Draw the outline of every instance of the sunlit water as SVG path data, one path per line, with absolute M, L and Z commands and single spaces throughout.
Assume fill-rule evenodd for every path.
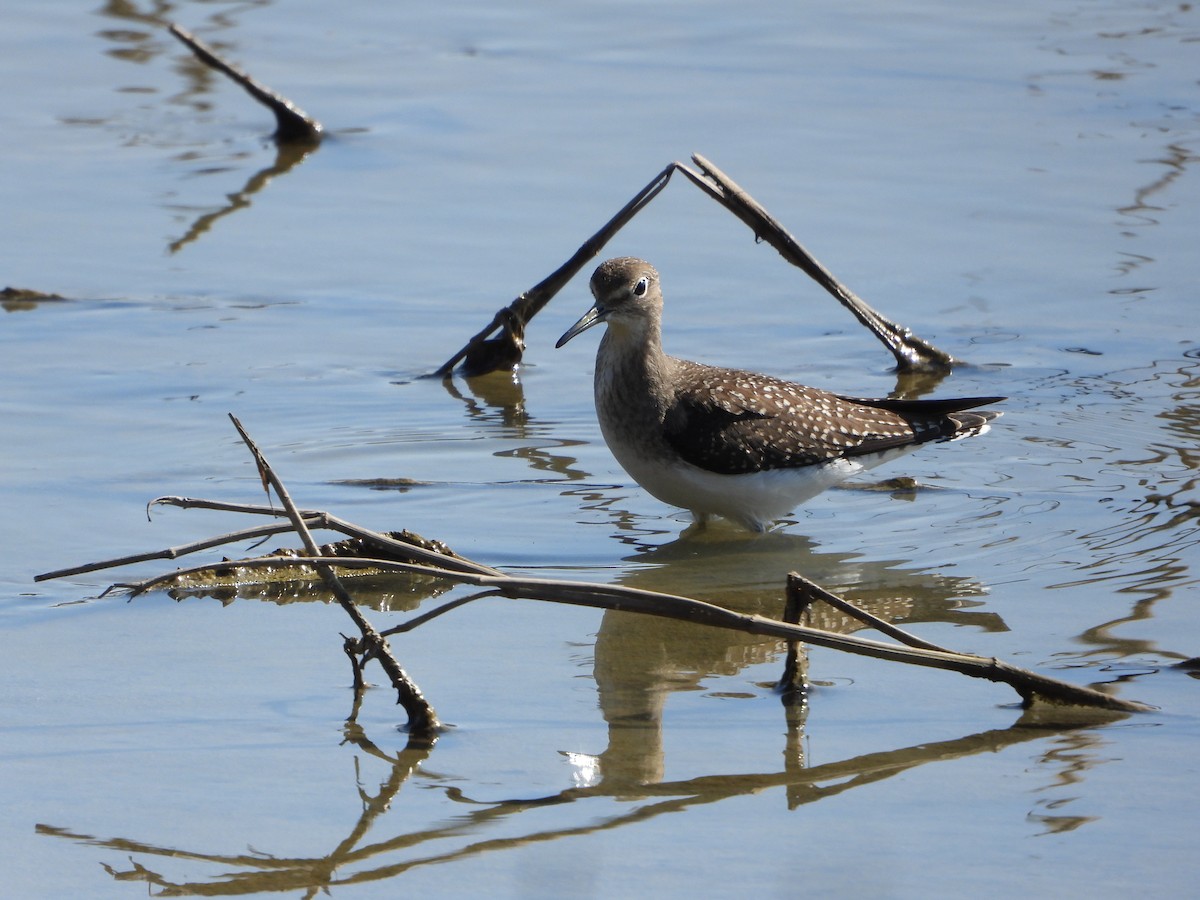
M 0 321 L 4 686 L 0 724 L 6 896 L 132 896 L 185 884 L 202 891 L 464 896 L 781 895 L 1009 896 L 1016 881 L 1031 895 L 1121 896 L 1194 889 L 1196 677 L 1180 664 L 1200 654 L 1196 583 L 1200 354 L 1196 293 L 1197 12 L 1179 5 L 935 3 L 799 9 L 780 4 L 469 5 L 269 3 L 76 6 L 10 3 L 4 37 L 3 283 L 62 294 L 68 300 L 7 305 Z M 594 334 L 554 352 L 553 341 L 589 303 L 580 277 L 529 326 L 526 362 L 514 378 L 423 380 L 510 299 L 548 274 L 668 162 L 701 151 L 750 191 L 840 278 L 893 318 L 970 363 L 935 389 L 939 395 L 1006 394 L 1005 415 L 985 438 L 920 451 L 878 474 L 916 478 L 917 491 L 833 490 L 757 541 L 723 528 L 684 536 L 688 519 L 633 486 L 602 445 L 589 398 Z M 807 715 L 789 715 L 771 687 L 784 663 L 780 644 L 656 621 L 524 601 L 481 600 L 394 640 L 396 653 L 451 727 L 428 755 L 406 755 L 391 691 L 371 691 L 350 732 L 350 673 L 337 635 L 352 628 L 335 606 L 277 598 L 95 598 L 109 583 L 172 568 L 171 561 L 35 584 L 39 571 L 184 543 L 245 524 L 215 513 L 142 509 L 162 493 L 259 502 L 258 475 L 225 415 L 239 415 L 304 507 L 323 508 L 373 528 L 409 528 L 511 572 L 611 582 L 703 597 L 745 612 L 779 616 L 784 576 L 794 569 L 934 641 L 1154 704 L 1162 711 L 1104 723 L 1024 719 L 1008 688 L 812 649 Z M 854 395 L 882 395 L 896 387 L 889 357 L 849 316 L 709 199 L 678 179 L 604 250 L 650 258 L 664 275 L 669 351 L 769 371 Z M 164 33 L 168 21 L 181 22 L 324 122 L 331 138 L 305 158 L 277 158 L 268 115 Z M 429 598 L 388 581 L 363 592 L 381 628 Z M 411 479 L 386 491 L 353 482 Z

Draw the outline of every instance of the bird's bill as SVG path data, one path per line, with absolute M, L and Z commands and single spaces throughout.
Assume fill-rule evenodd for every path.
M 606 312 L 597 304 L 594 305 L 559 338 L 555 346 L 557 350 L 579 334 L 604 320 Z

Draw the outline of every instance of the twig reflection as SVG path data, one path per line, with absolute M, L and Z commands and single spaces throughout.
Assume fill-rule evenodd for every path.
M 366 842 L 371 831 L 386 828 L 386 814 L 395 810 L 400 791 L 431 753 L 429 746 L 408 747 L 393 756 L 382 750 L 352 721 L 347 724 L 346 740 L 390 767 L 374 794 L 361 787 L 361 763 L 355 758 L 354 798 L 363 808 L 352 829 L 323 857 L 289 857 L 258 853 L 230 855 L 168 846 L 122 837 L 100 837 L 53 825 L 38 825 L 38 832 L 128 854 L 211 863 L 222 868 L 208 880 L 178 882 L 131 857 L 128 870 L 101 863 L 113 879 L 145 881 L 169 895 L 245 895 L 270 891 L 300 890 L 308 898 L 336 886 L 377 882 L 399 877 L 415 869 L 556 840 L 617 829 L 695 807 L 782 788 L 789 810 L 899 775 L 919 766 L 996 752 L 1027 742 L 1063 735 L 1075 748 L 1088 745 L 1087 729 L 1096 723 L 1094 711 L 1086 721 L 1045 723 L 1029 712 L 1008 729 L 994 729 L 947 741 L 922 743 L 803 769 L 792 753 L 781 771 L 709 775 L 683 780 L 632 785 L 627 779 L 602 777 L 597 785 L 568 788 L 546 796 L 480 800 L 458 787 L 444 788 L 446 798 L 466 809 L 450 821 L 397 832 L 381 840 Z M 512 835 L 513 824 L 522 814 L 553 805 L 579 807 L 570 824 Z M 1094 762 L 1080 753 L 1061 754 L 1055 746 L 1042 757 L 1042 763 L 1068 767 L 1061 777 L 1075 779 Z M 419 855 L 413 853 L 458 838 L 453 849 Z M 241 842 L 258 846 L 270 845 L 270 836 L 247 837 Z M 598 813 L 597 802 L 617 801 L 616 812 Z M 794 747 L 798 737 L 794 728 L 787 745 Z M 502 829 L 508 836 L 487 836 Z
M 174 254 L 207 232 L 219 219 L 251 205 L 251 198 L 269 184 L 272 179 L 285 174 L 298 165 L 314 151 L 317 145 L 310 145 L 291 143 L 279 143 L 276 148 L 276 156 L 273 163 L 252 175 L 241 190 L 227 195 L 227 204 L 219 209 L 203 214 L 196 218 L 183 236 L 171 242 L 168 246 L 169 253 Z

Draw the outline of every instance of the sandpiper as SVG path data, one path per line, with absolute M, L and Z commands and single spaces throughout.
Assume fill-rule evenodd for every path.
M 644 260 L 624 256 L 601 263 L 589 281 L 595 304 L 557 340 L 556 348 L 600 322 L 608 324 L 597 353 L 594 381 L 595 406 L 604 439 L 619 463 L 645 490 L 665 503 L 690 510 L 698 523 L 718 514 L 758 533 L 828 487 L 908 452 L 926 441 L 953 441 L 985 432 L 998 411 L 963 412 L 1005 399 L 1001 397 L 913 400 L 850 398 L 757 373 L 700 364 L 666 355 L 661 346 L 662 296 L 658 271 Z

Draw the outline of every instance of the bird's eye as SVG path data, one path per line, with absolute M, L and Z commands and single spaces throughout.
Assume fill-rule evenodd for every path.
M 633 291 L 634 296 L 640 297 L 645 295 L 648 289 L 648 277 L 643 277 L 638 280 L 634 286 Z

